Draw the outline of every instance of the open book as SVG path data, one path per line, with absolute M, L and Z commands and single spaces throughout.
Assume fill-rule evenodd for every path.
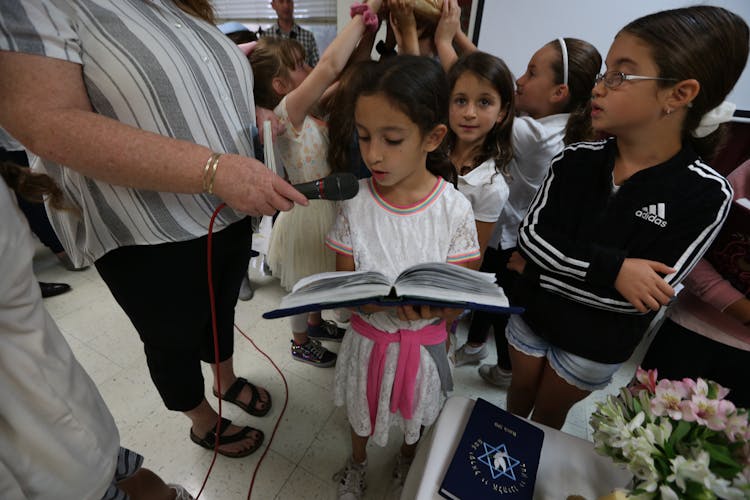
M 482 310 L 498 313 L 521 313 L 522 308 L 510 307 L 503 291 L 495 282 L 494 274 L 470 270 L 457 265 L 437 262 L 421 264 L 407 268 L 392 283 L 384 274 L 373 271 L 333 272 L 317 274 L 300 280 L 289 294 L 282 298 L 278 309 L 264 313 L 262 317 L 269 319 L 283 317 L 313 311 L 343 307 L 353 307 L 366 304 L 377 304 L 385 306 L 416 305 Z

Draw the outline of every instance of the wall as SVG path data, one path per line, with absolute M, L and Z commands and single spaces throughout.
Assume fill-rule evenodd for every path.
M 627 0 L 613 1 L 591 0 L 484 0 L 478 43 L 480 49 L 503 58 L 515 75 L 519 76 L 523 73 L 532 54 L 546 43 L 560 36 L 581 38 L 595 45 L 605 58 L 610 44 L 618 30 L 630 21 L 648 13 L 664 9 L 682 7 L 699 3 L 721 6 L 731 10 L 750 22 L 750 0 L 706 0 L 701 2 L 685 0 Z M 735 102 L 740 110 L 747 110 L 750 118 L 750 69 L 746 68 L 728 100 Z

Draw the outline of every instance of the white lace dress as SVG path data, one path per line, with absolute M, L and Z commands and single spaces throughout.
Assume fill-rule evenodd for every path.
M 379 196 L 371 180 L 360 180 L 360 191 L 354 199 L 339 203 L 337 218 L 326 240 L 329 247 L 340 253 L 353 256 L 356 270 L 378 270 L 393 279 L 407 267 L 424 262 L 463 262 L 480 257 L 473 212 L 467 199 L 442 179 L 436 182 L 434 189 L 425 199 L 410 207 L 392 206 Z M 382 447 L 387 443 L 389 428 L 394 424 L 402 428 L 407 444 L 415 443 L 419 438 L 421 426 L 432 424 L 437 417 L 444 401 L 437 369 L 432 357 L 424 347 L 420 349 L 420 365 L 416 377 L 413 415 L 411 419 L 404 419 L 399 412 L 390 413 L 390 400 L 400 345 L 392 342 L 387 348 L 384 372 L 372 439 Z M 367 371 L 373 341 L 359 334 L 350 327 L 344 338 L 339 352 L 334 383 L 334 399 L 337 406 L 346 405 L 349 422 L 359 436 L 368 436 L 372 433 L 367 398 Z M 394 333 L 400 329 L 419 330 L 433 321 L 428 320 L 403 322 L 392 312 L 380 312 L 364 315 L 363 319 L 382 331 Z
M 273 275 L 279 278 L 281 286 L 287 290 L 291 289 L 298 280 L 313 274 L 335 270 L 335 253 L 325 247 L 325 237 L 333 222 L 335 215 L 335 203 L 327 200 L 311 200 L 308 207 L 296 206 L 290 211 L 281 213 L 275 221 L 269 242 L 268 259 Z M 289 121 L 286 106 L 285 97 L 274 111 L 286 126 L 286 132 L 276 138 L 278 152 L 290 183 L 294 184 L 312 181 L 327 176 L 331 171 L 326 158 L 329 141 L 327 125 L 309 116 L 306 117 L 300 130 L 295 130 Z

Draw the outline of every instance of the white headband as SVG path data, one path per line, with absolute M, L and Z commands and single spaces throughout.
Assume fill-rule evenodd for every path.
M 717 130 L 720 124 L 730 121 L 733 116 L 737 106 L 733 103 L 724 100 L 720 105 L 706 113 L 702 118 L 698 126 L 692 131 L 692 135 L 697 138 L 705 137 Z
M 564 38 L 560 37 L 557 39 L 560 45 L 561 49 L 563 64 L 563 84 L 568 86 L 568 53 L 566 45 Z

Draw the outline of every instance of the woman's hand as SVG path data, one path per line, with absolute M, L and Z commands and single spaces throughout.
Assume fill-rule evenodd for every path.
M 623 262 L 614 284 L 617 291 L 640 312 L 645 313 L 650 310 L 656 311 L 663 305 L 667 305 L 674 295 L 674 290 L 658 273 L 665 275 L 675 273 L 674 269 L 660 262 L 650 260 L 633 258 L 626 258 Z
M 256 159 L 230 154 L 225 154 L 220 157 L 216 173 L 214 185 L 214 193 L 235 210 L 250 215 L 273 215 L 278 211 L 286 211 L 291 209 L 295 203 L 302 205 L 308 205 L 308 200 L 288 183 Z
M 520 253 L 515 250 L 511 255 L 507 264 L 507 269 L 514 271 L 521 274 L 525 271 L 526 261 L 524 257 L 522 257 Z
M 750 298 L 742 297 L 725 308 L 723 312 L 728 315 L 733 317 L 746 326 L 750 328 Z

